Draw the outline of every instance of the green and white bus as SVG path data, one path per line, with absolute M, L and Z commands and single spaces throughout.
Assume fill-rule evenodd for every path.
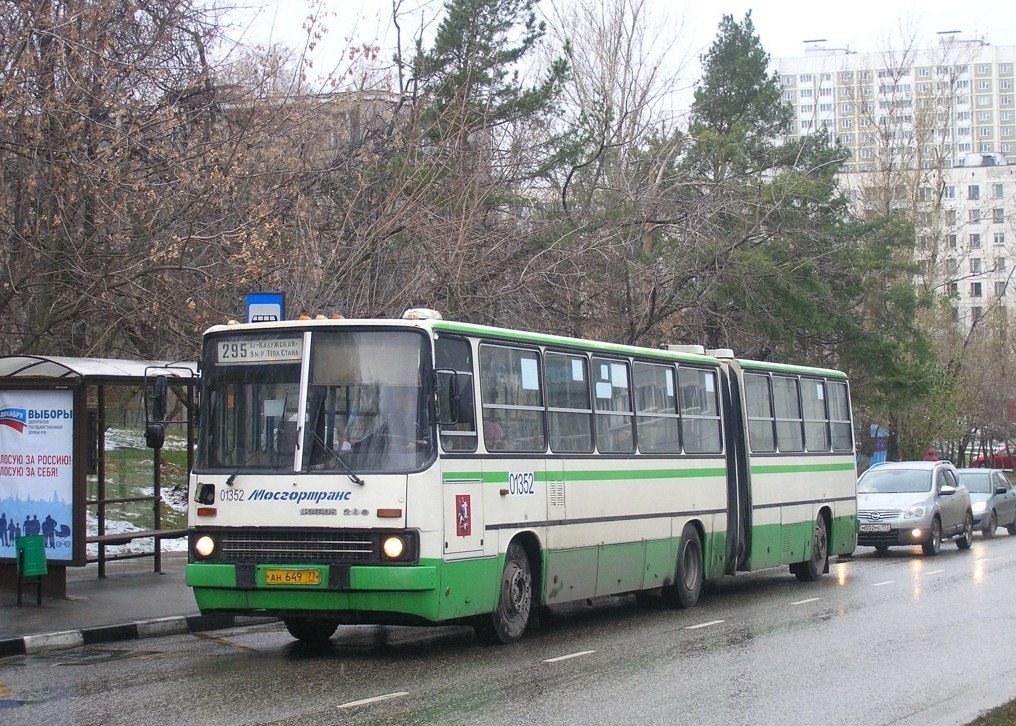
M 489 642 L 508 643 L 520 639 L 538 608 L 573 600 L 628 593 L 678 608 L 696 605 L 705 579 L 785 565 L 801 580 L 815 580 L 828 570 L 829 556 L 853 552 L 856 542 L 855 461 L 847 377 L 835 370 L 734 359 L 730 350 L 650 349 L 442 320 L 430 311 L 412 309 L 400 320 L 303 320 L 214 326 L 203 337 L 198 455 L 190 483 L 188 580 L 202 613 L 265 614 L 281 617 L 295 639 L 324 643 L 340 624 L 468 623 Z

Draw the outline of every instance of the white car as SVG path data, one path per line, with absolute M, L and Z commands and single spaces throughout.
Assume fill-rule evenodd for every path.
M 1016 492 L 1006 477 L 1004 472 L 996 469 L 976 468 L 957 469 L 960 481 L 970 490 L 975 531 L 982 531 L 984 538 L 992 538 L 998 526 L 1004 526 L 1010 535 L 1016 535 Z
M 892 546 L 921 545 L 925 555 L 938 555 L 943 538 L 953 538 L 960 549 L 970 549 L 973 540 L 974 522 L 969 491 L 959 480 L 956 468 L 949 461 L 907 461 L 880 464 L 866 471 L 858 481 L 858 518 L 859 522 L 858 545 L 875 547 L 880 553 Z

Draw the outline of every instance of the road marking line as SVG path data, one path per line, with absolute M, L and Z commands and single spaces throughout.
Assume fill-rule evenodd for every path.
M 937 574 L 945 571 L 943 570 L 945 569 L 938 569 L 936 570 L 928 571 L 923 573 L 924 575 L 928 575 Z
M 688 626 L 687 625 L 684 629 L 688 630 L 704 628 L 707 627 L 725 622 L 725 620 L 715 620 L 713 621 L 705 622 L 700 624 Z
M 892 584 L 896 581 L 892 580 L 887 580 L 889 581 L 885 581 L 873 584 L 872 587 L 879 587 L 885 585 Z
M 363 705 L 366 705 L 390 699 L 409 695 L 409 692 L 395 692 L 392 693 L 365 699 L 345 703 L 337 706 L 337 708 L 351 708 Z
M 583 656 L 591 654 L 597 652 L 594 650 L 589 650 L 585 651 L 582 651 L 562 656 L 546 659 L 542 661 L 545 663 L 553 663 L 569 659 Z
M 821 599 L 820 597 L 814 597 L 790 603 L 793 606 L 805 604 L 817 601 Z
M 999 559 L 996 555 L 991 557 L 986 557 L 975 560 L 978 562 L 986 562 L 994 560 Z

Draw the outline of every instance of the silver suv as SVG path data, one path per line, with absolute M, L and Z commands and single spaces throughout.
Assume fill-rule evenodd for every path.
M 892 546 L 921 545 L 926 556 L 939 554 L 942 538 L 953 538 L 960 549 L 970 549 L 973 539 L 973 518 L 969 491 L 959 480 L 956 468 L 948 461 L 911 461 L 879 464 L 866 471 L 858 481 L 858 514 L 859 526 L 858 545 L 873 546 L 882 553 Z

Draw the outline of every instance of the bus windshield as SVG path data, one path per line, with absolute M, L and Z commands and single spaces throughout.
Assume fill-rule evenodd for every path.
M 209 338 L 204 355 L 205 386 L 202 409 L 203 444 L 198 465 L 207 468 L 340 473 L 412 471 L 422 468 L 436 453 L 428 403 L 430 399 L 429 353 L 422 334 L 406 330 L 330 331 L 265 333 L 246 331 Z M 306 426 L 298 426 L 302 409 Z M 301 389 L 307 392 L 301 409 Z M 305 370 L 308 381 L 300 385 Z

